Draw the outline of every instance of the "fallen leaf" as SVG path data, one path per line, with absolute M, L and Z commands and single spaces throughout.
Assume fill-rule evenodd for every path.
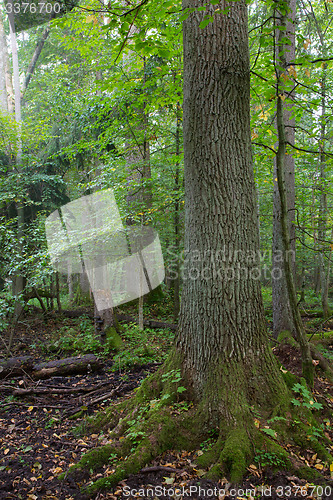
M 175 478 L 169 477 L 164 477 L 165 482 L 164 480 L 164 482 L 167 484 L 173 484 L 175 480 Z

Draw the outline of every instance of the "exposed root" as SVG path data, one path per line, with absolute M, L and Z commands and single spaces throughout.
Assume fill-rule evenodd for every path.
M 85 492 L 90 498 L 100 490 L 108 489 L 127 477 L 138 472 L 159 455 L 168 449 L 195 450 L 215 432 L 216 441 L 196 460 L 200 466 L 207 469 L 206 477 L 214 480 L 226 476 L 234 483 L 239 483 L 258 450 L 265 450 L 280 457 L 285 466 L 291 469 L 288 453 L 277 443 L 275 439 L 264 432 L 269 421 L 269 427 L 281 442 L 293 444 L 308 448 L 313 446 L 319 457 L 328 460 L 328 453 L 325 447 L 318 442 L 309 442 L 307 437 L 309 424 L 315 425 L 316 421 L 311 411 L 306 408 L 297 409 L 297 417 L 303 421 L 294 426 L 295 408 L 290 404 L 291 394 L 284 383 L 277 398 L 278 402 L 268 411 L 263 398 L 260 405 L 253 406 L 259 398 L 253 384 L 255 377 L 260 378 L 260 373 L 257 368 L 253 372 L 249 386 L 239 384 L 237 393 L 232 392 L 224 385 L 215 386 L 213 392 L 206 392 L 199 403 L 191 403 L 184 398 L 183 391 L 189 397 L 185 390 L 178 366 L 180 361 L 173 357 L 156 373 L 144 381 L 133 397 L 113 405 L 108 409 L 89 419 L 81 427 L 82 432 L 97 432 L 108 429 L 108 445 L 90 451 L 81 459 L 79 463 L 71 468 L 66 475 L 98 470 L 105 463 L 113 468 L 111 475 L 99 479 L 85 488 Z M 237 367 L 243 381 L 247 381 L 250 377 L 242 377 L 242 368 Z M 276 386 L 269 397 L 273 398 L 280 386 Z M 295 383 L 295 378 L 287 379 L 289 387 Z M 259 428 L 253 423 L 258 421 L 258 413 L 261 420 Z

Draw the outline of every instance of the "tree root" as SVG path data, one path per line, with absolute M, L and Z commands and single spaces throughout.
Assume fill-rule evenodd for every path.
M 278 433 L 279 440 L 286 443 L 290 442 L 310 448 L 312 444 L 307 438 L 308 424 L 294 426 L 292 414 L 296 412 L 290 402 L 291 395 L 287 390 L 279 395 L 279 407 L 277 402 L 269 414 L 265 411 L 265 418 L 261 416 L 260 429 L 254 423 L 257 414 L 264 411 L 265 406 L 251 406 L 250 393 L 246 393 L 246 387 L 239 386 L 239 392 L 231 395 L 228 388 L 223 387 L 206 394 L 197 404 L 189 404 L 178 389 L 184 383 L 177 374 L 180 370 L 169 359 L 160 370 L 145 380 L 133 397 L 114 404 L 108 409 L 91 418 L 87 419 L 80 429 L 83 434 L 108 430 L 106 434 L 109 444 L 90 451 L 62 477 L 79 474 L 85 471 L 96 471 L 105 464 L 113 467 L 111 474 L 98 480 L 84 488 L 84 493 L 89 497 L 93 497 L 98 491 L 109 489 L 130 475 L 138 472 L 159 455 L 167 450 L 199 450 L 200 444 L 210 439 L 215 428 L 215 443 L 195 460 L 200 466 L 207 469 L 206 477 L 214 480 L 226 476 L 233 483 L 239 483 L 258 450 L 264 450 L 279 456 L 287 468 L 291 466 L 288 454 L 271 436 L 264 432 L 267 419 L 271 430 Z M 303 417 L 298 407 L 297 416 L 305 422 L 316 422 L 310 410 L 303 408 Z M 325 447 L 316 442 L 315 446 L 317 454 L 327 458 Z M 210 406 L 214 412 L 210 414 Z

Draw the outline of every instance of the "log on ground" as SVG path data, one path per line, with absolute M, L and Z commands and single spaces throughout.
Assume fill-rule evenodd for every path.
M 99 370 L 103 364 L 94 354 L 88 354 L 81 357 L 73 357 L 35 364 L 32 373 L 32 377 L 35 379 L 45 379 L 56 375 L 58 376 L 88 373 Z

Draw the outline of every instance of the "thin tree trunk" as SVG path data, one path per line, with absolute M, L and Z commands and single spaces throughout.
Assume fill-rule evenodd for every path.
M 58 310 L 60 313 L 62 309 L 61 303 L 60 292 L 59 273 L 57 272 L 56 272 L 55 281 L 56 279 L 56 298 Z
M 323 73 L 321 81 L 321 108 L 320 141 L 320 187 L 320 203 L 319 212 L 318 233 L 319 247 L 321 248 L 321 252 L 319 256 L 319 271 L 321 294 L 321 300 L 323 311 L 323 318 L 325 319 L 330 316 L 330 311 L 328 301 L 328 284 L 326 280 L 325 251 L 325 247 L 327 219 L 327 200 L 326 171 L 327 167 L 325 150 L 326 134 L 326 74 L 327 64 L 324 64 Z
M 312 388 L 313 384 L 314 370 L 310 348 L 304 330 L 299 310 L 297 304 L 297 298 L 294 277 L 294 268 L 291 256 L 291 240 L 289 230 L 288 208 L 285 183 L 286 176 L 285 169 L 285 165 L 287 142 L 283 112 L 283 99 L 286 95 L 284 80 L 282 75 L 283 71 L 287 71 L 288 66 L 285 55 L 286 53 L 284 41 L 285 32 L 284 29 L 279 29 L 277 39 L 277 64 L 276 68 L 277 80 L 277 117 L 276 115 L 278 134 L 278 149 L 276 157 L 277 180 L 278 184 L 281 207 L 281 229 L 283 245 L 283 253 L 284 271 L 288 292 L 288 297 L 295 328 L 295 335 L 300 346 L 302 359 L 303 375 L 307 382 Z M 287 19 L 288 14 L 280 12 L 279 15 L 281 28 L 286 27 Z
M 18 54 L 16 36 L 15 32 L 13 31 L 14 27 L 13 13 L 9 17 L 10 34 L 12 54 L 12 58 L 14 82 L 15 106 L 15 119 L 18 125 L 18 149 L 16 159 L 16 166 L 19 172 L 21 168 L 22 145 L 21 142 L 21 95 L 20 91 L 19 68 Z M 23 310 L 20 298 L 24 289 L 25 283 L 24 277 L 20 274 L 16 274 L 13 279 L 13 292 L 17 299 L 15 303 L 14 314 L 15 320 L 19 317 Z M 16 202 L 17 218 L 17 233 L 18 249 L 19 253 L 23 254 L 24 223 L 24 208 L 21 202 Z
M 285 275 L 283 254 L 284 248 L 282 235 L 281 208 L 281 204 L 279 190 L 277 180 L 277 167 L 275 158 L 274 166 L 273 228 L 272 274 L 272 294 L 273 316 L 273 334 L 276 339 L 282 331 L 289 331 L 292 335 L 296 332 L 288 296 L 288 289 Z M 295 163 L 293 155 L 287 153 L 284 161 L 285 167 L 285 180 L 286 198 L 288 217 L 288 228 L 290 236 L 290 246 L 292 262 L 292 270 L 295 278 L 295 226 L 294 222 L 295 212 Z M 284 36 L 290 41 L 290 45 L 285 42 L 283 48 L 287 66 L 295 57 L 295 26 L 296 0 L 289 0 L 288 5 L 289 5 L 288 20 Z M 295 119 L 292 115 L 292 103 L 289 99 L 283 110 L 283 119 L 285 126 L 286 141 L 291 144 L 295 144 Z M 293 70 L 292 65 L 287 68 Z M 279 29 L 277 29 L 277 37 L 279 34 Z M 291 97 L 295 94 L 291 91 Z
M 174 221 L 175 241 L 176 265 L 176 276 L 173 283 L 174 293 L 174 309 L 173 311 L 174 321 L 177 321 L 179 313 L 180 307 L 180 265 L 179 261 L 180 255 L 180 218 L 179 195 L 179 191 L 180 187 L 179 184 L 180 164 L 178 160 L 176 164 L 175 181 L 175 185 L 176 197 L 175 204 Z M 176 157 L 179 158 L 180 156 L 180 128 L 181 124 L 180 109 L 180 104 L 178 101 L 177 106 L 176 129 Z
M 49 35 L 50 31 L 50 26 L 48 25 L 37 44 L 33 55 L 29 65 L 27 69 L 25 79 L 22 88 L 22 94 L 24 94 L 30 82 L 31 78 L 33 74 L 39 57 L 41 53 L 45 43 Z
M 0 108 L 4 113 L 8 112 L 8 99 L 6 81 L 6 59 L 8 56 L 7 46 L 5 32 L 4 28 L 2 14 L 0 10 Z
M 12 73 L 10 65 L 7 42 L 6 36 L 4 28 L 2 12 L 0 12 L 0 63 L 1 95 L 1 107 L 5 112 L 8 111 L 11 115 L 14 111 L 14 94 L 12 78 Z

